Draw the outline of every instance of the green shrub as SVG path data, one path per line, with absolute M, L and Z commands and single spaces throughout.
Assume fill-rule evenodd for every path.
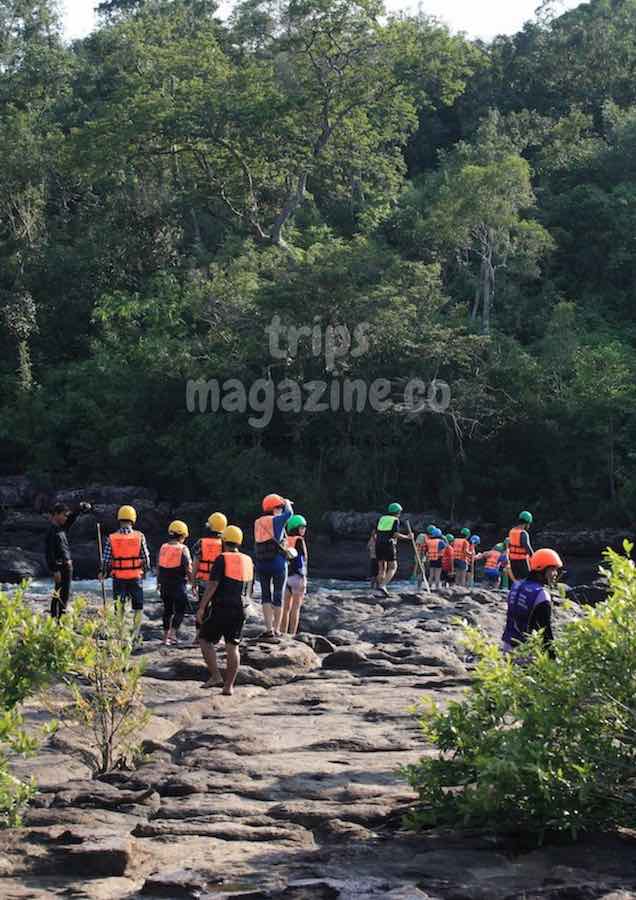
M 144 661 L 133 659 L 134 634 L 126 620 L 124 609 L 118 606 L 101 610 L 91 622 L 95 638 L 93 651 L 81 665 L 81 681 L 71 681 L 69 685 L 73 698 L 73 705 L 63 715 L 84 726 L 91 741 L 89 749 L 95 761 L 95 772 L 102 774 L 122 765 L 129 764 L 134 757 L 141 730 L 150 716 L 144 708 L 141 681 Z
M 451 702 L 444 711 L 430 701 L 422 706 L 420 724 L 425 737 L 436 746 L 440 754 L 405 768 L 404 774 L 421 799 L 406 823 L 413 828 L 435 826 L 482 828 L 494 831 L 522 830 L 544 836 L 546 831 L 567 832 L 574 837 L 583 830 L 633 825 L 636 817 L 636 570 L 633 561 L 609 551 L 611 598 L 561 628 L 555 640 L 556 659 L 547 657 L 537 634 L 515 657 L 533 656 L 529 665 L 518 665 L 475 629 L 468 629 L 467 644 L 480 657 L 473 686 L 462 700 Z M 633 548 L 626 543 L 627 558 Z
M 73 671 L 85 664 L 92 651 L 89 639 L 90 625 L 80 624 L 81 605 L 77 605 L 59 624 L 49 617 L 33 612 L 26 602 L 22 590 L 10 595 L 0 591 L 0 827 L 17 825 L 20 821 L 20 811 L 36 790 L 34 782 L 22 782 L 9 772 L 9 756 L 16 753 L 25 754 L 34 752 L 38 745 L 37 736 L 25 732 L 19 705 L 49 683 L 56 675 Z M 43 729 L 43 734 L 50 730 L 50 726 Z

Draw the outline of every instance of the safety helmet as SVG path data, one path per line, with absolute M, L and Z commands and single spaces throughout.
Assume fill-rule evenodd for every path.
M 470 543 L 476 545 L 481 543 L 481 538 L 477 535 L 473 535 L 470 539 Z
M 223 532 L 227 525 L 227 518 L 223 513 L 215 512 L 207 519 L 207 526 L 210 530 L 218 533 Z
M 530 558 L 530 567 L 531 571 L 540 571 L 550 567 L 563 568 L 563 563 L 559 555 L 553 549 L 538 549 Z
M 298 528 L 307 526 L 307 522 L 304 516 L 299 514 L 295 514 L 290 517 L 287 523 L 286 528 L 288 532 L 290 532 Z
M 265 496 L 262 502 L 262 508 L 265 513 L 271 512 L 278 507 L 284 507 L 285 503 L 284 498 L 277 494 L 270 494 Z
M 435 538 L 439 538 L 443 537 L 443 534 L 441 530 L 437 527 L 436 526 L 432 535 Z
M 436 530 L 436 526 L 432 524 L 428 526 L 426 530 L 429 536 L 433 536 L 434 531 Z
M 124 505 L 119 508 L 117 515 L 118 521 L 129 521 L 135 524 L 137 519 L 137 515 L 136 511 L 132 506 L 128 505 Z
M 467 538 L 469 537 L 471 533 L 469 528 L 465 527 L 464 527 L 460 530 L 460 534 L 463 538 Z
M 241 545 L 243 541 L 243 532 L 238 526 L 230 525 L 223 530 L 222 537 L 223 542 L 232 543 L 237 545 Z
M 168 534 L 175 535 L 181 537 L 188 537 L 189 533 L 188 526 L 182 520 L 176 520 L 171 522 L 168 528 Z
M 500 552 L 500 553 L 505 551 L 505 544 L 503 543 L 497 543 L 494 548 L 496 550 Z
M 450 534 L 445 535 L 445 538 L 446 540 L 449 544 L 453 542 L 455 539 L 454 535 L 449 533 Z
M 533 520 L 533 515 L 529 511 L 525 510 L 519 513 L 519 521 L 526 524 L 532 524 Z
M 403 510 L 402 506 L 398 503 L 393 503 L 389 504 L 388 509 L 388 513 L 394 515 L 399 515 Z

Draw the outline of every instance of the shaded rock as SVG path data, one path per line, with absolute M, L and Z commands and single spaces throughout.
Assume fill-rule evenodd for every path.
M 26 507 L 31 503 L 37 492 L 35 484 L 32 480 L 25 476 L 7 476 L 0 479 L 0 507 Z
M 312 669 L 320 666 L 320 659 L 310 646 L 290 639 L 283 639 L 281 643 L 273 644 L 260 642 L 246 645 L 243 651 L 243 658 L 248 666 L 258 670 L 282 668 L 292 668 L 302 670 Z
M 340 629 L 329 630 L 327 634 L 328 640 L 333 644 L 337 646 L 345 646 L 354 644 L 358 642 L 358 635 L 354 632 Z
M 92 878 L 120 877 L 126 874 L 127 870 L 133 866 L 136 852 L 134 840 L 126 836 L 109 835 L 76 845 L 62 846 L 53 851 L 55 867 L 60 866 L 68 874 L 74 874 Z
M 354 670 L 364 668 L 368 665 L 368 657 L 362 652 L 353 648 L 348 649 L 339 649 L 328 655 L 323 660 L 323 668 L 330 669 L 343 669 Z
M 299 641 L 308 645 L 318 654 L 324 654 L 331 653 L 336 649 L 334 644 L 322 635 L 315 635 L 302 632 L 295 635 L 295 640 Z
M 154 897 L 177 898 L 197 898 L 207 891 L 208 885 L 222 883 L 222 878 L 213 879 L 208 876 L 204 876 L 189 869 L 182 869 L 165 873 L 156 873 L 147 877 L 140 892 L 143 895 L 150 895 Z
M 18 547 L 0 548 L 0 582 L 17 584 L 26 579 L 45 577 L 48 573 L 44 553 L 38 553 Z

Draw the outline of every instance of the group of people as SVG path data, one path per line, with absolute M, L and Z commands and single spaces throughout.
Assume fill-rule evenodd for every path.
M 245 620 L 245 597 L 252 592 L 255 577 L 259 580 L 265 630 L 263 638 L 274 638 L 284 633 L 295 635 L 299 626 L 300 609 L 306 592 L 308 553 L 305 537 L 308 522 L 302 515 L 294 514 L 292 502 L 276 494 L 269 494 L 262 500 L 262 513 L 254 523 L 254 560 L 242 551 L 243 531 L 230 523 L 222 512 L 215 512 L 207 519 L 205 536 L 197 541 L 191 553 L 186 543 L 189 536 L 188 524 L 176 519 L 168 527 L 167 540 L 161 545 L 157 557 L 157 582 L 163 606 L 163 640 L 166 645 L 179 642 L 179 631 L 192 597 L 196 604 L 197 640 L 209 671 L 206 687 L 223 685 L 223 694 L 231 694 L 240 664 L 239 646 Z M 131 505 L 123 505 L 117 510 L 119 529 L 109 535 L 100 551 L 100 581 L 112 578 L 113 601 L 123 607 L 129 598 L 133 611 L 133 638 L 139 642 L 144 598 L 144 579 L 152 564 L 145 535 L 136 529 L 137 513 Z M 55 583 L 50 614 L 59 619 L 68 606 L 73 571 L 68 532 L 79 513 L 93 511 L 90 503 L 82 502 L 74 512 L 64 504 L 56 504 L 50 512 L 51 525 L 46 542 L 47 562 Z M 222 638 L 225 642 L 227 664 L 224 678 L 220 676 L 215 648 Z
M 466 527 L 461 528 L 459 537 L 444 532 L 435 524 L 428 525 L 425 533 L 414 536 L 409 525 L 408 534 L 400 533 L 401 504 L 393 502 L 388 506 L 387 513 L 380 518 L 369 539 L 368 546 L 371 559 L 371 586 L 385 596 L 389 596 L 388 586 L 397 572 L 397 545 L 399 540 L 412 542 L 415 555 L 415 568 L 412 576 L 421 588 L 425 581 L 433 589 L 439 589 L 442 583 L 466 586 L 475 581 L 475 562 L 483 561 L 485 578 L 488 588 L 510 587 L 507 603 L 507 620 L 502 640 L 504 652 L 510 652 L 517 645 L 524 642 L 533 631 L 542 630 L 544 641 L 550 652 L 553 638 L 551 626 L 552 601 L 550 587 L 554 586 L 563 567 L 562 559 L 554 550 L 545 548 L 535 552 L 531 545 L 529 532 L 534 516 L 527 510 L 520 512 L 517 521 L 503 541 L 497 542 L 490 550 L 479 552 L 481 538 Z
M 307 588 L 308 549 L 306 541 L 307 519 L 294 512 L 292 502 L 276 493 L 263 497 L 261 515 L 254 521 L 254 560 L 242 551 L 243 531 L 220 512 L 213 512 L 206 522 L 206 533 L 188 550 L 189 525 L 179 519 L 171 522 L 157 556 L 157 582 L 163 606 L 163 640 L 166 645 L 179 642 L 179 631 L 190 602 L 196 607 L 196 639 L 210 673 L 205 687 L 223 686 L 223 693 L 231 695 L 240 663 L 239 647 L 245 620 L 245 600 L 258 579 L 265 630 L 261 637 L 268 639 L 298 632 L 300 612 Z M 400 532 L 401 504 L 392 502 L 377 524 L 368 543 L 372 562 L 372 586 L 388 597 L 388 586 L 397 572 L 397 541 L 411 541 L 415 555 L 415 576 L 420 587 L 426 582 L 434 590 L 444 582 L 465 586 L 474 578 L 475 561 L 483 560 L 485 577 L 490 588 L 511 581 L 503 645 L 508 652 L 534 630 L 542 629 L 547 646 L 552 642 L 550 586 L 554 584 L 562 567 L 561 558 L 551 549 L 532 550 L 529 534 L 533 514 L 523 510 L 506 538 L 484 553 L 479 551 L 481 540 L 465 526 L 457 537 L 432 524 L 418 537 Z M 144 579 L 152 564 L 145 535 L 135 528 L 137 517 L 135 508 L 125 504 L 118 511 L 118 529 L 106 537 L 98 575 L 102 582 L 111 577 L 114 602 L 124 606 L 129 598 L 133 612 L 135 640 L 139 641 L 144 598 Z M 76 512 L 59 503 L 51 510 L 51 525 L 46 544 L 47 561 L 55 584 L 50 614 L 58 618 L 66 611 L 72 579 L 72 560 L 67 533 L 80 512 L 92 511 L 91 503 L 81 502 Z M 224 678 L 219 671 L 215 646 L 224 639 L 227 663 Z

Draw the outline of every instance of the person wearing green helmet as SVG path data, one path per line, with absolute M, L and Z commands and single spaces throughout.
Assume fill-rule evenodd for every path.
M 529 572 L 529 561 L 534 551 L 531 545 L 528 532 L 533 520 L 533 514 L 526 510 L 520 513 L 518 517 L 518 524 L 510 530 L 508 538 L 508 550 L 509 566 L 514 580 L 521 580 L 527 577 Z
M 377 582 L 379 591 L 385 596 L 389 596 L 387 586 L 396 574 L 398 568 L 397 559 L 397 540 L 412 541 L 410 536 L 400 534 L 399 529 L 400 522 L 399 517 L 402 511 L 402 506 L 398 503 L 391 503 L 388 507 L 387 514 L 380 518 L 376 527 L 376 556 L 378 564 L 378 573 Z
M 502 543 L 497 543 L 493 548 L 484 555 L 485 562 L 484 573 L 486 580 L 487 586 L 493 589 L 499 588 L 501 581 L 502 574 L 508 563 L 505 545 Z
M 455 583 L 459 586 L 466 586 L 472 557 L 472 548 L 468 540 L 471 533 L 469 528 L 463 527 L 460 531 L 460 536 L 453 541 L 454 566 L 455 574 Z
M 286 526 L 287 534 L 287 548 L 295 550 L 296 556 L 288 562 L 288 575 L 279 632 L 286 634 L 294 635 L 298 632 L 300 611 L 307 590 L 307 576 L 308 552 L 305 537 L 307 526 L 307 521 L 304 516 L 295 513 L 288 521 Z
M 442 553 L 442 584 L 445 586 L 450 586 L 454 581 L 455 570 L 454 569 L 454 555 L 452 545 L 455 539 L 454 535 L 449 533 L 444 536 L 446 542 L 446 546 Z

